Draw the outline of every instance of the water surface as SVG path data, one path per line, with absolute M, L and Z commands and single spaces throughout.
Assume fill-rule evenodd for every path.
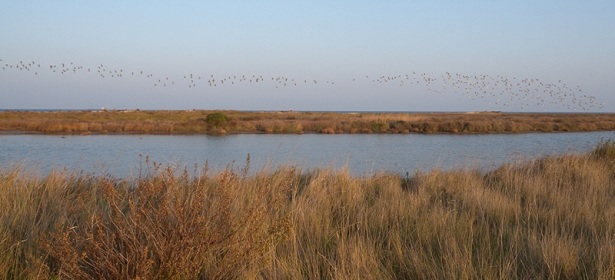
M 363 134 L 327 135 L 316 134 L 294 135 L 264 135 L 250 134 L 219 136 L 199 135 L 102 135 L 78 136 L 36 135 L 0 135 L 0 166 L 5 167 L 18 164 L 43 172 L 56 168 L 66 168 L 73 171 L 82 171 L 124 176 L 137 175 L 146 155 L 151 161 L 192 169 L 195 164 L 200 166 L 208 162 L 212 170 L 219 170 L 231 164 L 238 167 L 243 166 L 249 153 L 253 169 L 291 164 L 306 169 L 330 167 L 337 168 L 348 167 L 353 174 L 364 174 L 379 171 L 389 171 L 402 173 L 423 170 L 461 168 L 492 168 L 508 161 L 552 154 L 591 151 L 599 141 L 615 139 L 615 132 L 572 133 L 548 133 L 473 135 L 367 135 Z

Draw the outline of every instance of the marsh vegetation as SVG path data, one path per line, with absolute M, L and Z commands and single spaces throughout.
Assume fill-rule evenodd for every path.
M 463 170 L 421 172 L 404 176 L 383 172 L 354 177 L 345 169 L 303 170 L 290 166 L 250 173 L 250 158 L 241 166 L 230 166 L 222 172 L 211 172 L 206 165 L 180 170 L 149 162 L 136 179 L 58 171 L 45 175 L 34 174 L 23 168 L 0 170 L 0 278 L 122 279 L 127 278 L 167 279 L 218 279 L 222 278 L 267 279 L 425 279 L 562 279 L 613 279 L 615 273 L 615 142 L 602 142 L 589 154 L 567 154 L 505 164 L 496 169 L 484 172 Z
M 304 112 L 288 111 L 262 112 L 230 111 L 152 111 L 131 110 L 127 111 L 68 111 L 48 112 L 4 111 L 0 112 L 0 132 L 9 133 L 85 134 L 122 134 L 127 133 L 150 134 L 213 134 L 236 133 L 272 133 L 287 134 L 318 133 L 329 134 L 352 133 L 462 133 L 470 134 L 487 133 L 560 132 L 615 130 L 615 114 L 603 113 L 510 113 L 488 112 L 460 113 L 365 113 Z

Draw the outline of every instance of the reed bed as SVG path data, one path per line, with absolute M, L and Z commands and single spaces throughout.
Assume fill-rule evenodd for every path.
M 590 153 L 553 156 L 506 164 L 487 172 L 464 170 L 420 172 L 406 176 L 382 172 L 356 177 L 344 169 L 301 170 L 292 166 L 251 172 L 249 157 L 245 165 L 211 173 L 206 166 L 180 170 L 151 163 L 134 179 L 59 171 L 39 176 L 19 167 L 0 171 L 0 278 L 11 279 L 288 279 L 615 279 L 615 142 L 603 142 Z
M 125 110 L 123 111 L 67 111 L 49 112 L 5 111 L 0 112 L 0 132 L 7 133 L 85 134 L 120 134 L 127 133 L 150 134 L 214 134 L 237 133 L 273 133 L 290 134 L 313 133 L 333 134 L 346 133 L 513 133 L 536 132 L 558 132 L 615 130 L 615 113 L 509 113 L 487 112 L 461 113 L 346 113 L 279 111 L 272 112 L 216 111 L 191 110 L 185 111 L 155 111 Z

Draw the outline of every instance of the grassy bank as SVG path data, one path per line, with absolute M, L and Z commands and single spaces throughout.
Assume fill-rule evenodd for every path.
M 305 172 L 292 167 L 249 173 L 249 158 L 245 166 L 211 174 L 206 167 L 189 170 L 175 170 L 151 163 L 136 180 L 61 172 L 40 176 L 18 169 L 0 170 L 0 278 L 13 279 L 119 279 L 132 278 L 155 279 L 215 279 L 228 278 L 255 279 L 523 279 L 614 279 L 615 272 L 615 142 L 601 144 L 590 154 L 556 156 L 508 164 L 487 173 L 472 171 L 432 171 L 407 177 L 383 173 L 356 178 L 344 170 L 321 170 Z
M 513 133 L 536 132 L 581 131 L 615 130 L 615 114 L 595 114 L 503 113 L 486 112 L 468 113 L 343 113 L 283 111 L 275 112 L 215 111 L 148 111 L 132 110 L 130 111 L 77 111 L 55 112 L 26 112 L 6 111 L 0 112 L 0 132 L 9 133 L 89 134 L 111 134 L 131 133 L 154 134 L 213 134 L 236 133 L 323 133 L 327 134 L 342 133 Z

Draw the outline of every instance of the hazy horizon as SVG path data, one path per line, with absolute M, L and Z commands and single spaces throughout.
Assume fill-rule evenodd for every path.
M 235 1 L 193 1 L 177 4 L 155 1 L 84 3 L 76 1 L 20 1 L 0 4 L 0 97 L 0 109 L 172 109 L 285 110 L 308 111 L 407 111 L 430 112 L 485 111 L 521 112 L 615 112 L 615 1 L 433 1 L 419 2 L 397 1 L 313 1 L 309 2 L 269 1 L 246 3 Z

